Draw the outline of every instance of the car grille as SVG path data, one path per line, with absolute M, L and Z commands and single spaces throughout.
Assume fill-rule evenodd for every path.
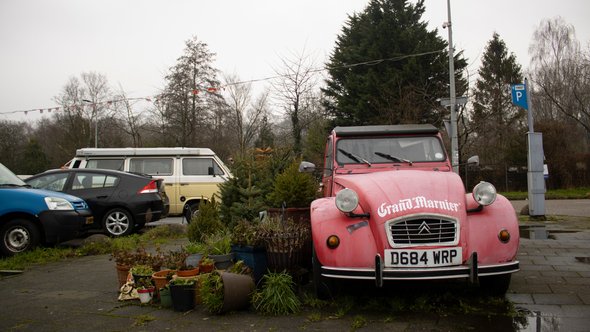
M 77 210 L 88 209 L 88 208 L 87 204 L 83 201 L 74 201 L 76 202 L 72 202 L 74 209 Z
M 390 221 L 388 227 L 390 234 L 390 242 L 392 239 L 394 245 L 417 245 L 440 244 L 451 244 L 456 241 L 457 227 L 456 221 L 454 220 L 431 216 L 417 216 L 419 217 Z

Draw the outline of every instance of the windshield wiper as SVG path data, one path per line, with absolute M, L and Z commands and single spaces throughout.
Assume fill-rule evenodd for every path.
M 375 154 L 379 156 L 395 162 L 403 162 L 407 163 L 411 166 L 413 163 L 412 161 L 394 156 L 392 156 L 392 155 L 380 152 L 375 152 Z
M 21 184 L 7 183 L 3 183 L 5 184 L 0 184 L 0 187 L 31 187 L 31 186 L 27 184 L 19 185 Z
M 339 151 L 349 158 L 359 163 L 364 163 L 370 166 L 372 165 L 369 161 L 355 154 L 349 152 L 340 148 L 337 150 Z

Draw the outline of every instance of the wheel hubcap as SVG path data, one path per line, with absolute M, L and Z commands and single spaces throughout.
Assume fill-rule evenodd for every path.
M 126 232 L 129 227 L 129 220 L 126 214 L 122 212 L 114 212 L 107 217 L 106 223 L 106 227 L 108 232 L 114 235 L 120 235 Z
M 30 235 L 25 229 L 21 228 L 14 228 L 7 233 L 5 237 L 5 241 L 6 247 L 8 247 L 11 251 L 15 252 L 19 252 L 24 250 L 29 245 L 30 241 Z

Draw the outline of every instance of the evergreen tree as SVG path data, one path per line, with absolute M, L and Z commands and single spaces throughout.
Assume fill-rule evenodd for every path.
M 394 124 L 412 122 L 441 124 L 442 117 L 435 110 L 440 109 L 438 98 L 449 96 L 448 84 L 449 80 L 447 43 L 437 35 L 437 30 L 429 31 L 426 22 L 420 21 L 425 9 L 422 0 L 413 5 L 408 0 L 371 0 L 363 13 L 351 15 L 337 39 L 337 45 L 331 56 L 329 64 L 327 86 L 324 91 L 329 100 L 325 105 L 338 125 Z M 459 52 L 455 58 L 456 82 L 456 91 L 460 95 L 466 90 L 466 82 L 461 74 L 467 63 Z
M 526 124 L 526 112 L 511 103 L 509 84 L 522 82 L 521 66 L 517 62 L 514 53 L 509 54 L 506 45 L 495 32 L 484 52 L 478 78 L 475 84 L 473 107 L 473 113 L 470 125 L 475 134 L 475 148 L 480 157 L 482 164 L 496 165 L 503 170 L 506 166 L 526 164 L 526 144 L 525 140 Z
M 185 44 L 184 54 L 177 59 L 177 63 L 170 69 L 170 73 L 165 77 L 166 87 L 161 99 L 164 104 L 162 112 L 166 123 L 166 134 L 171 138 L 169 144 L 180 146 L 198 146 L 207 135 L 207 129 L 212 116 L 208 113 L 211 107 L 222 99 L 217 90 L 220 85 L 216 75 L 217 71 L 212 65 L 215 54 L 209 51 L 206 44 L 200 41 L 196 37 L 192 37 Z
M 22 163 L 22 174 L 28 174 L 33 175 L 44 171 L 48 169 L 50 164 L 50 161 L 47 156 L 42 150 L 42 148 L 38 141 L 32 138 L 25 147 Z

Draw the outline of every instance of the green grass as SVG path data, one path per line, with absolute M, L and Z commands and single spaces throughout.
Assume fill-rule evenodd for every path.
M 562 189 L 548 190 L 545 195 L 545 199 L 590 199 L 590 187 L 579 187 L 581 188 Z M 501 192 L 501 194 L 510 200 L 524 200 L 528 198 L 528 192 Z
M 115 238 L 105 238 L 104 241 L 90 242 L 79 248 L 59 247 L 38 247 L 30 251 L 26 252 L 10 257 L 4 257 L 0 259 L 0 270 L 23 270 L 33 265 L 50 263 L 62 260 L 66 258 L 95 255 L 109 254 L 118 249 L 125 249 L 134 250 L 140 246 L 145 246 L 149 244 L 162 244 L 169 240 L 187 236 L 179 228 L 174 225 L 164 225 L 153 228 L 142 234 L 134 234 L 130 236 Z

